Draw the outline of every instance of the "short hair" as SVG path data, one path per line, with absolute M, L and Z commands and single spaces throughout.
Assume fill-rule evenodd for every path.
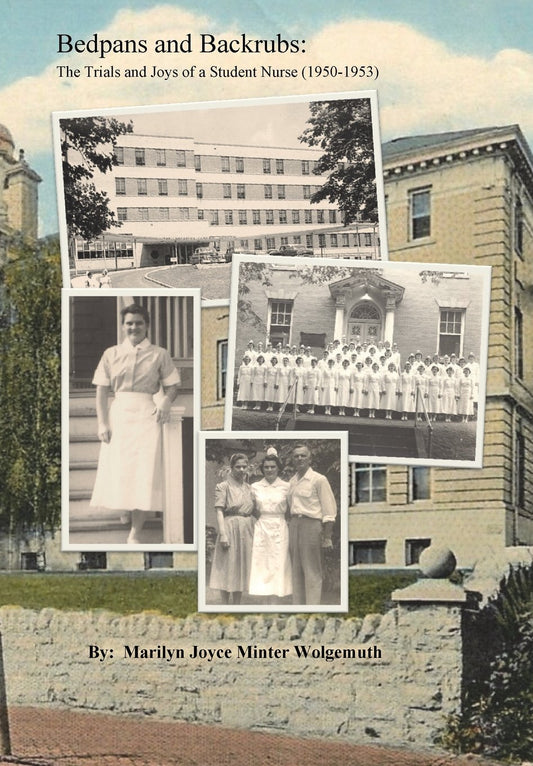
M 248 464 L 248 460 L 249 460 L 247 455 L 243 453 L 233 453 L 230 458 L 230 467 L 233 468 L 236 463 L 240 460 L 245 460 Z
M 120 313 L 121 315 L 121 319 L 122 325 L 125 320 L 125 316 L 128 314 L 137 314 L 142 316 L 147 325 L 151 324 L 150 323 L 150 318 L 148 310 L 143 306 L 139 304 L 133 303 L 123 308 Z
M 312 452 L 309 446 L 303 442 L 297 442 L 292 448 L 292 452 L 293 452 L 297 449 L 306 449 L 310 457 L 312 456 Z
M 281 461 L 278 456 L 272 453 L 265 455 L 259 465 L 261 472 L 264 476 L 264 466 L 265 462 L 270 461 L 275 462 L 280 472 L 283 470 L 283 465 Z

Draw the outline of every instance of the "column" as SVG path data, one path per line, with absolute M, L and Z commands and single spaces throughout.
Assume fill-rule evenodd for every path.
M 333 339 L 339 339 L 345 334 L 344 327 L 344 321 L 345 307 L 346 299 L 344 295 L 338 295 L 336 298 L 336 308 L 335 323 L 334 334 Z
M 384 341 L 389 341 L 392 345 L 394 334 L 394 323 L 396 303 L 394 298 L 390 296 L 387 296 L 385 310 L 385 323 L 383 337 Z
M 163 533 L 163 543 L 184 543 L 183 473 L 182 460 L 182 424 L 185 408 L 177 406 L 171 409 L 169 422 L 163 426 L 163 452 L 164 486 Z

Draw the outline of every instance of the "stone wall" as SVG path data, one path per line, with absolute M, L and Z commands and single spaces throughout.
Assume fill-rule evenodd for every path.
M 356 742 L 432 744 L 444 724 L 446 714 L 458 709 L 460 701 L 462 660 L 461 607 L 447 604 L 402 604 L 386 614 L 347 619 L 337 617 L 259 615 L 235 619 L 221 615 L 216 619 L 195 615 L 179 621 L 148 614 L 117 616 L 107 613 L 68 613 L 48 609 L 37 612 L 7 606 L 0 610 L 9 705 L 43 705 L 128 714 L 140 714 L 159 718 L 271 731 L 302 736 L 337 737 Z M 334 651 L 351 650 L 356 657 L 327 659 Z M 219 652 L 212 660 L 189 656 L 200 649 L 204 653 Z M 152 658 L 135 657 L 152 650 Z

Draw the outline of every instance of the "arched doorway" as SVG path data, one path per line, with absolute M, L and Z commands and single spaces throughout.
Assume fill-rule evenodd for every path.
M 382 319 L 380 311 L 374 303 L 366 301 L 356 305 L 351 311 L 348 319 L 347 334 L 347 342 L 357 342 L 358 338 L 362 342 L 377 342 L 382 339 Z

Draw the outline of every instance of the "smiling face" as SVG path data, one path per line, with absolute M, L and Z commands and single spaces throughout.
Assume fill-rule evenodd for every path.
M 265 479 L 270 483 L 274 482 L 277 477 L 279 473 L 279 469 L 276 460 L 270 459 L 265 459 L 262 464 L 262 468 Z
M 123 328 L 126 336 L 134 347 L 145 339 L 147 335 L 148 327 L 144 318 L 141 314 L 131 313 L 125 313 L 123 321 Z
M 300 476 L 304 475 L 310 466 L 311 462 L 311 454 L 308 448 L 304 446 L 300 447 L 296 447 L 293 451 L 292 455 L 293 463 L 295 467 L 297 472 Z

